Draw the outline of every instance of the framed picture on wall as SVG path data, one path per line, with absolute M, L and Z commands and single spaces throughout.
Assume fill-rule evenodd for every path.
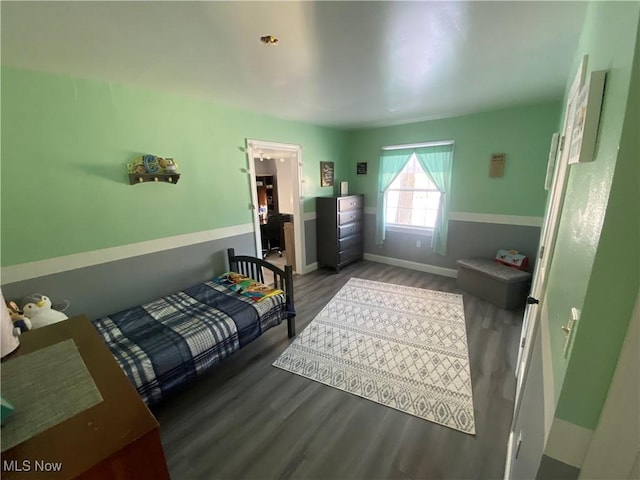
M 358 162 L 357 165 L 357 175 L 366 175 L 367 173 L 367 162 Z
M 321 181 L 320 186 L 323 187 L 334 186 L 334 162 L 320 162 L 321 177 Z
M 605 70 L 591 72 L 580 90 L 573 99 L 573 105 L 574 103 L 572 123 L 571 137 L 568 164 L 591 162 L 594 158 L 595 150 L 602 103 L 606 76 Z

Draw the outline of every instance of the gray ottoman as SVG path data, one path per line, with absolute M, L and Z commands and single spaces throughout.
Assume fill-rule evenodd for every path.
M 497 263 L 493 260 L 477 258 L 461 259 L 457 261 L 458 266 L 457 283 L 460 288 L 497 306 L 504 309 L 515 309 L 524 305 L 530 287 L 531 273 L 523 271 Z

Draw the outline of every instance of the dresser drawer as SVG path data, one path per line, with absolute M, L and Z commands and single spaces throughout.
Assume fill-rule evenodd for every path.
M 363 230 L 363 226 L 362 222 L 357 222 L 351 224 L 343 225 L 338 227 L 338 238 L 340 239 L 345 238 L 352 235 L 360 232 Z
M 341 212 L 355 209 L 359 209 L 363 207 L 363 203 L 364 201 L 363 196 L 352 196 L 350 197 L 343 197 L 338 199 L 338 211 Z
M 337 273 L 343 265 L 363 259 L 364 233 L 364 196 L 360 194 L 316 198 L 316 233 L 317 261 L 319 266 L 334 268 Z
M 363 213 L 361 209 L 356 210 L 350 210 L 338 213 L 338 224 L 343 225 L 361 220 L 363 216 Z
M 339 253 L 339 260 L 338 265 L 342 265 L 351 261 L 361 259 L 362 257 L 362 251 L 361 247 L 357 246 L 343 251 Z
M 338 251 L 340 252 L 352 247 L 356 246 L 360 246 L 362 243 L 362 238 L 363 240 L 362 234 L 357 234 L 338 240 Z

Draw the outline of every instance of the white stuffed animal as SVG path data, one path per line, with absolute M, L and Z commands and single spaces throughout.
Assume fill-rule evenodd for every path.
M 67 319 L 67 315 L 53 308 L 51 300 L 47 296 L 40 294 L 32 294 L 22 299 L 21 304 L 24 315 L 30 319 L 33 329 L 38 328 Z M 55 307 L 64 310 L 69 306 L 67 301 L 60 307 Z

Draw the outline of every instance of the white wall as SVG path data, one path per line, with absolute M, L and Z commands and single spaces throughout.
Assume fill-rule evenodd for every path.
M 269 158 L 262 161 L 254 159 L 255 169 L 256 175 L 276 175 L 277 173 L 276 161 L 272 158 Z
M 293 162 L 296 160 L 289 158 L 285 158 L 283 163 L 278 160 L 275 162 L 277 170 L 277 181 L 278 201 L 279 213 L 293 214 L 294 210 L 293 187 L 293 182 L 294 176 L 293 171 L 294 167 Z

